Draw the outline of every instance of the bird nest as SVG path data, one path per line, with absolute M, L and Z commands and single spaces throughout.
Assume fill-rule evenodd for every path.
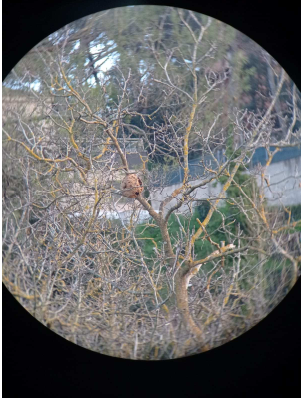
M 128 198 L 135 198 L 139 196 L 142 193 L 143 189 L 142 182 L 140 178 L 135 174 L 128 174 L 123 180 L 121 184 L 122 195 Z

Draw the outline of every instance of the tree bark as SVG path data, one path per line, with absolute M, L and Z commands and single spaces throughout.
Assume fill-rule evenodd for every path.
M 187 283 L 188 271 L 185 267 L 178 270 L 175 276 L 175 291 L 177 306 L 179 312 L 184 325 L 189 333 L 193 335 L 194 339 L 198 344 L 202 352 L 209 350 L 205 344 L 204 337 L 201 329 L 196 323 L 191 315 L 189 307 L 187 288 Z

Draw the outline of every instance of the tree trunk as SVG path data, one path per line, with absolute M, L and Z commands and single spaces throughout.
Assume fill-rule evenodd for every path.
M 193 336 L 195 343 L 191 345 L 190 349 L 196 349 L 200 348 L 201 353 L 210 349 L 205 345 L 204 338 L 202 331 L 199 327 L 195 322 L 191 315 L 188 302 L 187 281 L 189 274 L 188 275 L 189 268 L 189 264 L 184 264 L 177 272 L 175 276 L 175 291 L 177 307 L 179 313 L 181 317 L 183 323 L 189 334 Z M 160 228 L 163 240 L 166 244 L 166 249 L 168 257 L 168 262 L 171 268 L 175 265 L 175 257 L 167 227 L 167 223 L 163 221 L 162 215 L 155 213 L 154 216 L 155 219 Z M 146 209 L 146 202 L 143 198 L 138 198 L 141 204 L 145 205 Z M 179 266 L 179 263 L 176 264 Z
M 175 290 L 177 305 L 178 310 L 181 316 L 182 321 L 186 328 L 189 333 L 192 334 L 194 339 L 198 344 L 202 352 L 207 351 L 208 349 L 205 344 L 203 334 L 201 330 L 192 317 L 190 312 L 188 300 L 187 285 L 187 270 L 181 268 L 175 275 Z

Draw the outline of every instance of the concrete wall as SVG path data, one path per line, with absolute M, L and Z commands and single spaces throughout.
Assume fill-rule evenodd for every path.
M 287 206 L 301 204 L 301 156 L 279 162 L 272 163 L 268 168 L 265 174 L 270 184 L 270 187 L 265 186 L 265 196 L 268 200 L 268 204 L 273 205 L 279 205 L 282 203 Z M 258 186 L 260 183 L 260 176 L 257 176 Z
M 282 203 L 287 206 L 301 204 L 301 188 L 299 184 L 301 183 L 301 157 L 297 157 L 291 159 L 271 164 L 267 169 L 265 175 L 270 183 L 270 190 L 267 186 L 265 189 L 265 196 L 268 200 L 268 204 L 274 206 L 280 205 Z M 172 185 L 159 190 L 152 194 L 151 199 L 152 205 L 156 211 L 158 210 L 162 200 L 171 195 L 175 189 L 179 188 L 183 184 L 179 183 L 179 184 Z M 217 196 L 221 192 L 222 184 L 217 183 L 216 188 L 213 183 L 197 189 L 194 194 L 195 199 L 205 199 Z M 260 169 L 256 167 L 251 170 L 251 174 L 256 174 L 256 180 L 260 186 Z M 175 197 L 165 208 L 165 212 L 177 202 Z M 188 206 L 184 205 L 178 210 L 181 212 L 188 211 Z M 201 180 L 195 180 L 193 185 L 203 181 Z M 223 205 L 224 201 L 221 199 L 219 206 Z
M 221 192 L 222 186 L 220 183 L 217 183 L 216 187 L 212 184 L 208 184 L 205 186 L 199 188 L 194 191 L 191 196 L 197 199 L 206 199 L 210 198 L 215 197 Z M 151 202 L 154 209 L 158 211 L 161 201 L 162 201 L 173 193 L 175 189 L 179 188 L 183 184 L 179 183 L 179 184 L 172 185 L 156 191 L 151 194 Z M 166 213 L 166 211 L 177 203 L 177 198 L 182 197 L 179 194 L 176 199 L 175 197 L 170 203 L 165 206 L 164 212 Z M 182 205 L 178 211 L 183 212 L 190 210 L 187 205 Z M 195 180 L 194 185 L 203 181 L 201 180 Z M 220 205 L 224 204 L 222 199 Z

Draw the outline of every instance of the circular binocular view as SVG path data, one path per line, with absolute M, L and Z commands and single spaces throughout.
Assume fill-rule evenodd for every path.
M 2 177 L 3 181 L 3 281 L 8 290 L 33 317 L 62 337 L 82 347 L 105 355 L 136 360 L 166 360 L 202 353 L 235 339 L 261 321 L 287 294 L 300 276 L 301 246 L 301 199 L 300 92 L 281 66 L 262 48 L 243 34 L 223 22 L 189 10 L 157 6 L 130 6 L 109 10 L 84 17 L 51 34 L 30 51 L 14 68 L 3 83 Z

